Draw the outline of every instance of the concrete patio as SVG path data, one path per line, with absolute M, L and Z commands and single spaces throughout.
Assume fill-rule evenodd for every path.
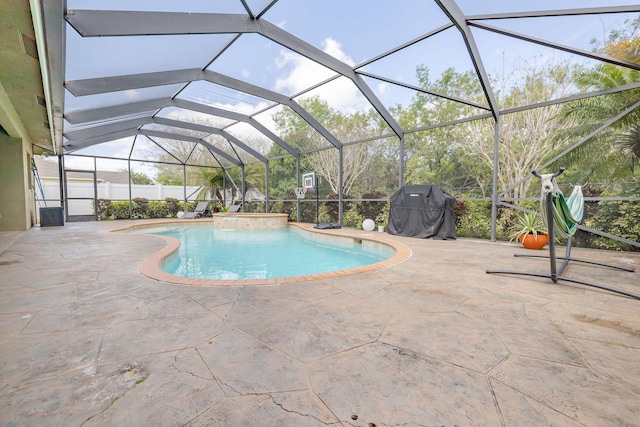
M 412 258 L 392 267 L 346 277 L 271 286 L 191 287 L 153 281 L 137 272 L 144 258 L 163 248 L 165 241 L 151 236 L 104 232 L 129 222 L 77 223 L 0 235 L 0 425 L 9 426 L 415 426 L 640 426 L 640 300 L 566 282 L 553 285 L 548 279 L 485 274 L 487 267 L 546 272 L 547 260 L 513 257 L 513 253 L 525 251 L 516 245 L 473 240 L 439 241 L 384 236 L 411 247 Z M 637 269 L 632 273 L 571 263 L 566 274 L 640 293 L 640 254 L 575 249 L 575 256 L 619 264 Z

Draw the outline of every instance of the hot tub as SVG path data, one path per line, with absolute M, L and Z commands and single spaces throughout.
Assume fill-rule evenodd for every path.
M 287 226 L 288 218 L 288 214 L 274 213 L 245 213 L 237 212 L 231 213 L 223 212 L 213 214 L 213 227 L 219 229 L 242 230 L 268 230 L 283 229 Z

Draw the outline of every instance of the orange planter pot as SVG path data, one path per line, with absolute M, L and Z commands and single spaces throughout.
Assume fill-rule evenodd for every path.
M 534 249 L 539 250 L 543 248 L 548 242 L 548 235 L 544 234 L 537 234 L 537 240 L 533 234 L 528 234 L 526 235 L 522 235 L 518 238 L 525 248 L 530 249 Z

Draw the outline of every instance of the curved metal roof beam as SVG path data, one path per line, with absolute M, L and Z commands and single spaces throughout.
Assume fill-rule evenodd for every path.
M 157 117 L 147 117 L 103 125 L 68 132 L 63 135 L 69 140 L 68 146 L 73 144 L 78 141 L 107 135 L 122 131 L 137 129 L 145 125 L 155 123 L 163 125 L 204 132 L 211 134 L 218 134 L 244 150 L 262 162 L 267 162 L 267 158 L 244 143 L 234 136 L 223 130 L 209 126 Z
M 326 139 L 338 149 L 342 146 L 341 142 L 296 102 L 284 95 L 247 83 L 240 80 L 207 70 L 193 69 L 180 70 L 109 77 L 70 81 L 66 83 L 66 89 L 76 96 L 82 96 L 102 93 L 135 89 L 179 83 L 187 83 L 192 81 L 203 80 L 256 96 L 264 99 L 288 106 L 298 114 Z
M 235 165 L 239 166 L 243 164 L 242 161 L 230 155 L 225 152 L 214 146 L 210 143 L 199 138 L 183 135 L 166 132 L 141 129 L 136 132 L 146 136 L 161 138 L 185 141 L 203 145 L 205 147 L 223 157 Z
M 65 114 L 64 118 L 71 124 L 80 124 L 108 120 L 117 117 L 123 117 L 148 111 L 153 111 L 167 107 L 174 106 L 173 100 L 169 98 L 162 98 L 111 106 L 85 110 L 76 111 Z
M 247 123 L 254 127 L 260 132 L 275 142 L 294 156 L 299 156 L 299 151 L 292 147 L 279 137 L 251 117 L 239 113 L 231 112 L 226 110 L 208 106 L 189 101 L 174 99 L 172 103 L 173 106 L 204 113 Z
M 92 137 L 89 137 L 71 142 L 66 142 L 63 146 L 66 154 L 67 154 L 98 144 L 112 141 L 136 135 L 137 133 L 137 128 L 130 128 L 127 129 Z
M 240 1 L 242 4 L 248 15 L 251 19 L 255 19 L 255 16 L 252 11 L 250 7 L 247 3 L 246 0 L 240 0 Z
M 342 143 L 302 108 L 298 103 L 283 95 L 209 70 L 190 69 L 163 72 L 149 73 L 70 81 L 66 83 L 66 87 L 72 94 L 79 96 L 132 89 L 202 80 L 217 84 L 281 104 L 289 106 L 335 147 L 340 148 Z
M 94 109 L 73 112 L 66 115 L 65 119 L 72 124 L 76 124 L 101 121 L 114 117 L 121 117 L 147 111 L 155 111 L 159 109 L 172 106 L 204 113 L 247 123 L 249 124 L 294 156 L 299 156 L 299 151 L 292 147 L 253 118 L 237 113 L 184 100 L 167 98 L 157 99 Z
M 464 14 L 454 0 L 434 0 L 459 30 L 461 34 L 477 74 L 493 115 L 497 121 L 499 113 L 499 106 L 496 100 L 495 95 L 491 86 L 489 77 L 485 69 L 473 35 L 468 25 Z
M 626 61 L 619 60 L 608 56 L 580 49 L 575 48 L 561 44 L 546 40 L 497 27 L 477 22 L 469 22 L 469 25 L 499 34 L 536 44 L 570 53 L 608 63 L 618 66 L 629 68 L 636 70 L 640 70 L 640 64 L 637 64 Z
M 151 119 L 151 123 L 156 123 L 169 126 L 205 132 L 212 134 L 216 134 L 221 136 L 228 140 L 264 163 L 268 161 L 266 157 L 261 154 L 241 141 L 236 137 L 223 130 L 208 126 L 175 120 L 158 117 Z
M 257 33 L 322 65 L 352 80 L 361 92 L 384 119 L 398 137 L 402 136 L 402 129 L 369 87 L 351 67 L 312 45 L 296 37 L 277 26 L 261 19 L 254 20 L 245 15 L 232 14 L 181 13 L 93 10 L 81 10 L 69 9 L 65 18 L 73 28 L 84 37 L 110 36 L 208 34 L 249 33 Z
M 368 77 L 378 80 L 390 83 L 395 85 L 440 98 L 448 100 L 470 106 L 484 110 L 490 110 L 487 106 L 479 104 L 474 102 L 451 96 L 428 90 L 421 87 L 409 84 L 381 76 L 366 72 L 359 72 L 359 74 Z
M 132 128 L 120 131 L 97 136 L 68 143 L 64 145 L 65 150 L 69 153 L 95 145 L 136 135 L 142 135 L 161 138 L 179 140 L 201 144 L 213 152 L 226 159 L 238 167 L 243 164 L 240 160 L 228 154 L 209 143 L 201 139 L 177 134 L 147 130 L 139 130 L 136 126 Z
M 616 6 L 566 9 L 546 10 L 501 13 L 472 15 L 467 15 L 467 20 L 485 20 L 521 18 L 543 17 L 566 16 L 588 15 L 599 14 L 622 13 L 627 13 L 640 12 L 640 7 L 637 5 L 632 5 L 630 6 Z
M 153 123 L 153 117 L 145 117 L 143 118 L 139 118 L 100 125 L 66 132 L 64 133 L 64 137 L 71 143 L 81 140 L 98 136 L 102 136 L 121 131 L 138 128 L 147 124 Z

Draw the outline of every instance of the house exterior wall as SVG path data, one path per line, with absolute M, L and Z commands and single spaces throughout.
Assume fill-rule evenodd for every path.
M 33 188 L 31 175 L 30 162 L 32 152 L 30 145 L 25 143 L 22 139 L 10 137 L 0 132 L 0 231 L 25 231 L 32 227 L 36 219 Z

